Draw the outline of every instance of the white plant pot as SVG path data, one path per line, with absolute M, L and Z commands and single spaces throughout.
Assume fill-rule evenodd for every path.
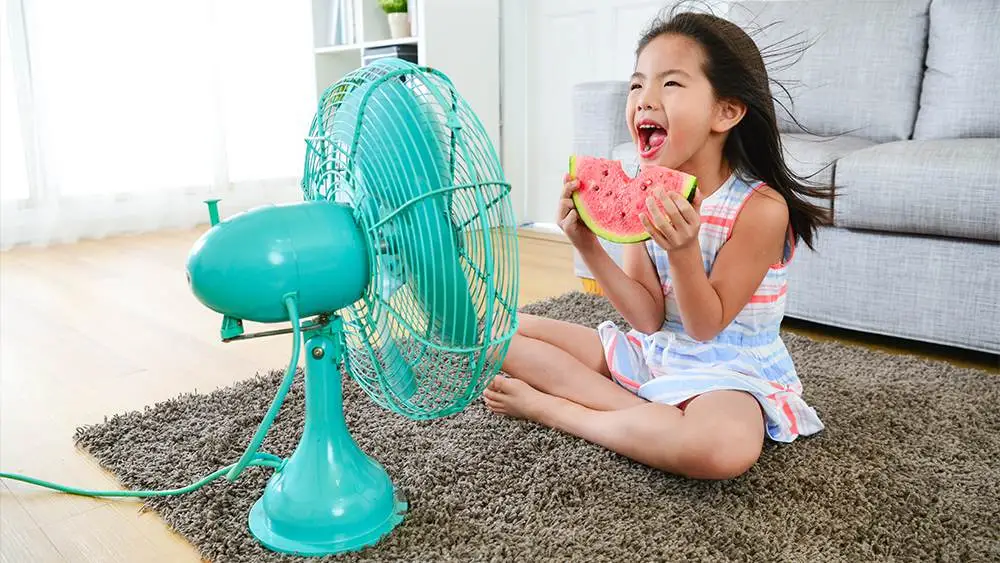
M 406 38 L 410 36 L 410 27 L 408 13 L 404 12 L 402 13 L 391 13 L 387 14 L 388 22 L 390 30 L 390 36 L 394 39 Z

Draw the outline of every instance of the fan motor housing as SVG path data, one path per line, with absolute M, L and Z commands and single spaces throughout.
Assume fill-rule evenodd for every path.
M 200 237 L 191 250 L 187 263 L 187 275 L 192 292 L 203 305 L 221 314 L 261 323 L 284 322 L 290 320 L 284 297 L 295 294 L 300 316 L 305 317 L 323 313 L 332 313 L 358 300 L 364 294 L 370 275 L 367 242 L 348 205 L 321 200 L 259 207 L 235 215 L 215 225 Z

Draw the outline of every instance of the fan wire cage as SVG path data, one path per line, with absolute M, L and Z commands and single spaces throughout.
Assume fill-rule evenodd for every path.
M 349 205 L 368 242 L 369 283 L 361 299 L 343 310 L 346 371 L 378 405 L 411 418 L 433 418 L 455 413 L 479 396 L 499 367 L 516 326 L 518 267 L 516 223 L 509 202 L 510 188 L 483 124 L 447 77 L 435 69 L 406 64 L 398 67 L 370 66 L 357 69 L 324 92 L 308 136 L 302 187 L 305 200 L 323 199 Z M 438 234 L 438 239 L 421 243 L 409 235 Z

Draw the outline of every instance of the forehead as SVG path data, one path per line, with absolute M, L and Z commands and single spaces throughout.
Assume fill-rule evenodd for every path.
M 705 53 L 701 46 L 691 38 L 676 34 L 663 34 L 651 40 L 638 56 L 636 63 L 636 71 L 649 75 L 663 70 L 667 68 L 676 68 L 684 70 L 690 74 L 700 73 L 705 61 Z

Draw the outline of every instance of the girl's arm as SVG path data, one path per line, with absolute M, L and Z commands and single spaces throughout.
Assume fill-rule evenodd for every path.
M 659 279 L 644 244 L 629 244 L 624 246 L 623 253 L 624 269 L 619 267 L 595 238 L 584 246 L 578 248 L 582 258 L 603 290 L 607 298 L 633 328 L 647 334 L 661 329 L 665 317 L 664 298 Z
M 664 201 L 665 216 L 656 217 L 658 209 L 651 210 L 655 225 L 654 240 L 668 251 L 673 287 L 685 330 L 693 338 L 703 341 L 711 340 L 725 328 L 746 305 L 759 286 L 771 265 L 780 260 L 788 227 L 788 212 L 786 203 L 772 190 L 765 188 L 751 195 L 732 230 L 730 238 L 721 249 L 713 265 L 710 277 L 706 274 L 697 237 L 700 221 L 697 210 L 681 198 L 670 198 Z

